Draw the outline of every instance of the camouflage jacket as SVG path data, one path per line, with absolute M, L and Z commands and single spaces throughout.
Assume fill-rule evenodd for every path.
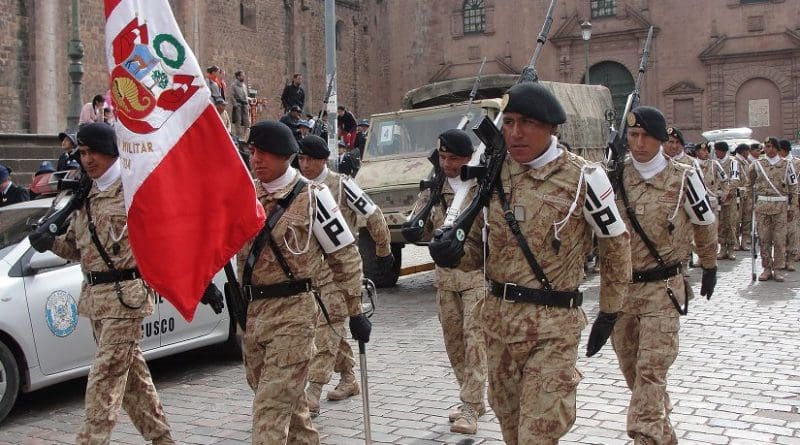
M 738 159 L 728 154 L 725 158 L 718 161 L 726 176 L 725 180 L 721 181 L 720 193 L 718 197 L 719 199 L 720 205 L 726 205 L 735 204 L 736 192 L 739 186 L 742 182 L 742 177 L 745 176 L 745 172 Z
M 316 237 L 310 232 L 309 191 L 310 185 L 306 185 L 280 218 L 272 231 L 271 235 L 296 279 L 310 278 L 316 287 L 317 272 L 326 262 L 331 269 L 334 277 L 345 292 L 350 314 L 354 315 L 361 312 L 360 300 L 362 271 L 360 258 L 356 246 L 352 243 L 323 257 L 323 249 Z M 310 293 L 305 298 L 295 297 L 262 299 L 254 301 L 248 309 L 248 318 L 254 314 L 259 317 L 279 317 L 283 320 L 305 320 L 310 314 L 316 313 L 315 303 Z M 281 283 L 289 279 L 284 272 L 270 247 L 265 244 L 253 268 L 252 282 L 242 284 L 265 285 Z M 274 193 L 269 193 L 260 181 L 255 181 L 258 200 L 262 203 L 267 214 L 270 215 L 278 200 L 289 194 L 301 176 L 298 172 L 291 183 Z M 242 247 L 237 256 L 239 275 L 244 280 L 243 270 L 245 262 L 249 256 L 253 239 Z
M 458 292 L 485 286 L 483 271 L 483 248 L 481 232 L 485 222 L 481 213 L 475 220 L 467 238 L 465 249 L 465 256 L 456 268 L 446 268 L 436 265 L 436 287 L 442 290 L 454 291 Z M 433 207 L 429 216 L 425 223 L 422 239 L 427 240 L 431 238 L 434 229 L 441 227 L 444 221 L 447 209 L 453 201 L 455 193 L 447 179 L 445 179 L 442 189 L 442 198 L 438 204 Z M 430 193 L 421 193 L 414 208 L 412 214 L 416 213 L 427 204 L 430 198 Z M 462 208 L 467 206 L 473 198 L 477 189 L 476 181 L 470 181 L 471 185 L 463 203 Z
M 728 176 L 724 169 L 718 161 L 713 159 L 697 159 L 697 163 L 699 164 L 702 171 L 705 185 L 710 197 L 710 200 L 715 211 L 718 210 L 718 206 L 720 205 L 720 199 L 725 192 L 724 182 L 727 181 Z
M 648 180 L 644 180 L 628 158 L 625 163 L 623 181 L 630 205 L 644 232 L 651 239 L 666 265 L 681 263 L 689 256 L 692 235 L 702 267 L 708 269 L 716 267 L 717 239 L 717 223 L 698 225 L 691 222 L 689 214 L 684 206 L 689 194 L 687 176 L 697 174 L 695 169 L 670 160 L 664 169 Z M 682 276 L 678 275 L 665 282 L 630 283 L 627 300 L 622 311 L 635 314 L 674 310 L 666 288 L 672 289 L 679 303 L 683 304 L 687 294 Z M 650 253 L 639 234 L 632 227 L 626 211 L 622 214 L 631 235 L 631 259 L 634 271 L 639 272 L 659 267 L 658 262 Z M 617 201 L 620 208 L 625 208 L 618 194 Z
M 366 218 L 366 228 L 369 235 L 374 241 L 376 256 L 383 257 L 388 256 L 391 252 L 391 238 L 386 220 L 380 208 L 376 206 L 374 211 L 368 216 L 364 214 L 363 207 L 359 205 L 359 199 L 369 200 L 368 195 L 354 196 L 351 191 L 345 189 L 342 182 L 343 176 L 330 170 L 323 182 L 329 189 L 336 201 L 352 233 L 358 240 L 358 217 Z M 334 281 L 333 274 L 329 267 L 323 267 L 319 269 L 318 286 L 322 287 Z
M 87 199 L 90 204 L 97 235 L 101 243 L 118 271 L 137 267 L 128 239 L 126 210 L 124 205 L 123 188 L 120 178 L 107 189 L 101 192 L 94 183 Z M 84 281 L 78 306 L 79 313 L 93 320 L 108 318 L 141 318 L 152 314 L 154 309 L 154 292 L 140 279 L 120 281 L 121 294 L 117 294 L 114 283 L 91 285 Z M 80 261 L 82 273 L 110 271 L 91 238 L 85 204 L 81 209 L 75 211 L 71 216 L 71 221 L 66 233 L 55 240 L 52 251 L 65 259 Z M 127 305 L 137 309 L 127 308 L 120 302 L 120 297 Z
M 793 170 L 786 159 L 780 159 L 775 165 L 771 164 L 767 158 L 760 158 L 748 167 L 748 193 L 752 195 L 755 190 L 756 197 L 755 208 L 757 213 L 766 214 L 777 214 L 783 211 L 787 211 L 791 195 L 797 195 L 797 181 L 796 176 L 792 177 L 790 173 Z M 780 196 L 787 197 L 787 201 L 767 201 L 759 200 L 758 197 L 774 198 Z
M 560 147 L 561 152 L 556 159 L 537 169 L 530 168 L 507 158 L 501 172 L 501 179 L 505 196 L 528 244 L 555 290 L 576 291 L 583 279 L 583 267 L 586 255 L 592 248 L 592 225 L 583 210 L 590 205 L 586 184 L 581 179 L 584 168 L 601 168 Z M 503 207 L 496 192 L 490 201 L 488 213 L 488 255 L 486 271 L 488 279 L 501 283 L 513 283 L 530 288 L 542 288 L 504 217 Z M 618 312 L 623 305 L 631 275 L 630 250 L 630 235 L 624 229 L 619 235 L 610 237 L 598 236 L 601 264 L 600 309 L 605 312 Z M 500 336 L 505 342 L 524 341 L 537 337 L 534 327 L 550 317 L 565 317 L 570 312 L 531 304 L 503 304 L 494 313 L 482 315 L 488 332 Z M 555 242 L 556 222 L 563 222 L 559 229 L 560 247 Z M 614 206 L 612 189 L 609 184 L 603 195 L 612 197 L 609 205 Z M 585 185 L 578 190 L 579 182 Z M 491 303 L 488 307 L 499 307 Z

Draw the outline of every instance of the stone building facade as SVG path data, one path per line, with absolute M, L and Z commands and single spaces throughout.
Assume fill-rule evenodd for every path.
M 585 81 L 587 44 L 581 38 L 580 23 L 590 20 L 593 26 L 588 46 L 590 82 L 608 85 L 617 104 L 623 102 L 637 75 L 641 50 L 649 27 L 655 27 L 653 43 L 641 93 L 642 103 L 660 107 L 671 123 L 683 129 L 689 140 L 698 141 L 703 130 L 743 126 L 753 127 L 755 139 L 770 135 L 793 139 L 800 126 L 800 0 L 558 0 L 549 39 L 536 66 L 541 79 L 576 83 Z M 484 74 L 518 74 L 530 59 L 550 0 L 336 0 L 337 68 L 338 100 L 361 117 L 398 108 L 406 91 L 432 82 L 474 76 L 485 56 Z M 279 93 L 294 71 L 304 74 L 307 112 L 318 113 L 325 91 L 324 0 L 170 0 L 177 19 L 202 66 L 222 65 L 231 84 L 235 70 L 245 70 L 262 103 L 258 118 L 279 117 Z M 0 50 L 0 133 L 54 133 L 65 126 L 69 97 L 66 48 L 70 30 L 70 1 L 32 0 L 0 0 Z M 102 0 L 81 0 L 81 37 L 85 46 L 83 102 L 108 89 L 105 69 Z

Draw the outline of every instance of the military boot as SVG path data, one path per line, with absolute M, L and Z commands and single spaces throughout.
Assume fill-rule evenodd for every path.
M 332 390 L 327 393 L 327 400 L 334 401 L 343 400 L 349 397 L 357 395 L 361 392 L 358 384 L 356 381 L 355 376 L 352 370 L 349 370 L 342 373 L 339 384 Z
M 769 280 L 772 276 L 772 274 L 771 270 L 767 269 L 765 269 L 760 275 L 758 278 L 759 281 L 765 281 Z
M 794 265 L 789 261 L 787 261 L 785 268 L 786 271 L 796 271 L 796 269 Z
M 477 422 L 479 415 L 477 409 L 470 404 L 466 403 L 462 405 L 460 415 L 454 422 L 450 429 L 451 432 L 465 434 L 476 434 L 477 430 Z
M 735 260 L 736 258 L 735 251 L 733 247 L 734 246 L 729 245 L 727 246 L 726 255 L 729 260 Z
M 779 272 L 775 271 L 773 271 L 772 276 L 774 281 L 779 282 L 784 282 L 785 280 L 784 276 Z
M 320 411 L 320 400 L 322 388 L 323 385 L 319 383 L 310 382 L 305 392 L 306 398 L 307 403 L 311 418 L 319 416 Z
M 172 438 L 170 433 L 167 433 L 158 438 L 154 439 L 153 438 L 152 444 L 155 445 L 175 445 L 176 443 Z
M 452 409 L 448 414 L 448 419 L 450 423 L 455 422 L 456 419 L 461 416 L 462 412 L 462 405 L 458 405 Z M 478 414 L 478 418 L 485 414 L 485 405 L 481 404 L 477 410 Z

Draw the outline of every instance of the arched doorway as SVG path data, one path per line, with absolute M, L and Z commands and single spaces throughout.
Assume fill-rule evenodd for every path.
M 594 85 L 603 85 L 610 89 L 615 112 L 617 117 L 617 121 L 621 120 L 621 115 L 624 109 L 627 97 L 632 91 L 634 87 L 634 80 L 631 74 L 623 65 L 616 62 L 604 61 L 590 67 L 590 83 Z M 585 75 L 581 82 L 585 83 Z
M 735 126 L 740 127 L 750 127 L 753 131 L 752 138 L 762 140 L 768 136 L 783 137 L 782 129 L 781 96 L 778 87 L 770 80 L 763 78 L 754 78 L 744 82 L 737 91 L 735 99 Z

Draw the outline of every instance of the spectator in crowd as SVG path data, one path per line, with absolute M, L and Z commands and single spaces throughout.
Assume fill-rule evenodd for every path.
M 358 124 L 357 128 L 357 132 L 355 138 L 355 147 L 358 151 L 359 157 L 363 157 L 365 149 L 367 139 L 367 135 L 369 128 L 369 119 L 362 119 Z
M 292 107 L 297 106 L 302 110 L 304 108 L 305 100 L 305 94 L 301 84 L 303 80 L 303 74 L 295 73 L 290 84 L 286 85 L 281 96 L 281 102 L 284 112 L 288 112 Z
M 300 120 L 298 124 L 298 129 L 300 137 L 300 139 L 302 139 L 309 135 L 311 131 L 313 128 L 313 124 L 312 124 L 307 120 Z
M 107 107 L 106 106 L 103 110 L 103 121 L 107 124 L 113 127 L 114 127 L 115 121 L 111 108 Z
M 50 161 L 43 161 L 33 175 L 31 184 L 29 188 L 29 195 L 30 199 L 35 199 L 39 196 L 45 193 L 53 193 L 57 191 L 57 187 L 50 184 L 50 179 L 51 175 L 55 170 Z
M 98 94 L 94 96 L 93 101 L 84 104 L 80 112 L 78 125 L 81 126 L 89 123 L 98 122 L 103 122 L 103 111 L 105 103 L 103 96 Z
M 347 147 L 354 147 L 355 135 L 357 127 L 357 122 L 353 113 L 346 109 L 342 104 L 337 107 L 337 112 L 338 118 L 337 123 L 339 132 L 338 134 L 339 138 L 343 140 Z
M 221 70 L 217 65 L 213 65 L 207 68 L 207 84 L 211 93 L 211 100 L 213 104 L 216 104 L 217 98 L 225 99 L 225 84 L 221 77 Z
M 283 124 L 287 125 L 292 131 L 297 141 L 301 140 L 299 128 L 300 118 L 302 113 L 302 109 L 299 106 L 295 105 L 289 109 L 288 113 L 283 116 L 280 120 Z
M 68 164 L 70 160 L 69 155 L 77 146 L 77 142 L 75 134 L 62 132 L 57 135 L 61 144 L 62 154 L 58 157 L 56 170 L 61 171 L 69 169 Z
M 214 103 L 217 111 L 226 129 L 229 134 L 231 133 L 231 121 L 226 109 L 227 102 L 221 97 L 217 97 Z
M 30 199 L 28 190 L 23 187 L 14 184 L 10 177 L 11 169 L 4 165 L 0 164 L 0 207 L 2 207 L 20 202 L 27 201 Z
M 339 155 L 337 169 L 339 173 L 350 176 L 354 178 L 360 168 L 360 158 L 357 150 L 353 148 L 348 147 L 344 141 L 339 140 L 338 145 Z
M 235 80 L 233 86 L 233 115 L 232 119 L 234 127 L 234 133 L 237 138 L 247 140 L 250 124 L 251 126 L 249 98 L 249 90 L 246 81 L 244 72 L 240 70 L 235 73 Z
M 306 119 L 309 123 L 311 129 L 312 128 L 313 129 L 316 123 L 316 118 L 310 113 L 306 113 L 305 116 L 305 121 Z

